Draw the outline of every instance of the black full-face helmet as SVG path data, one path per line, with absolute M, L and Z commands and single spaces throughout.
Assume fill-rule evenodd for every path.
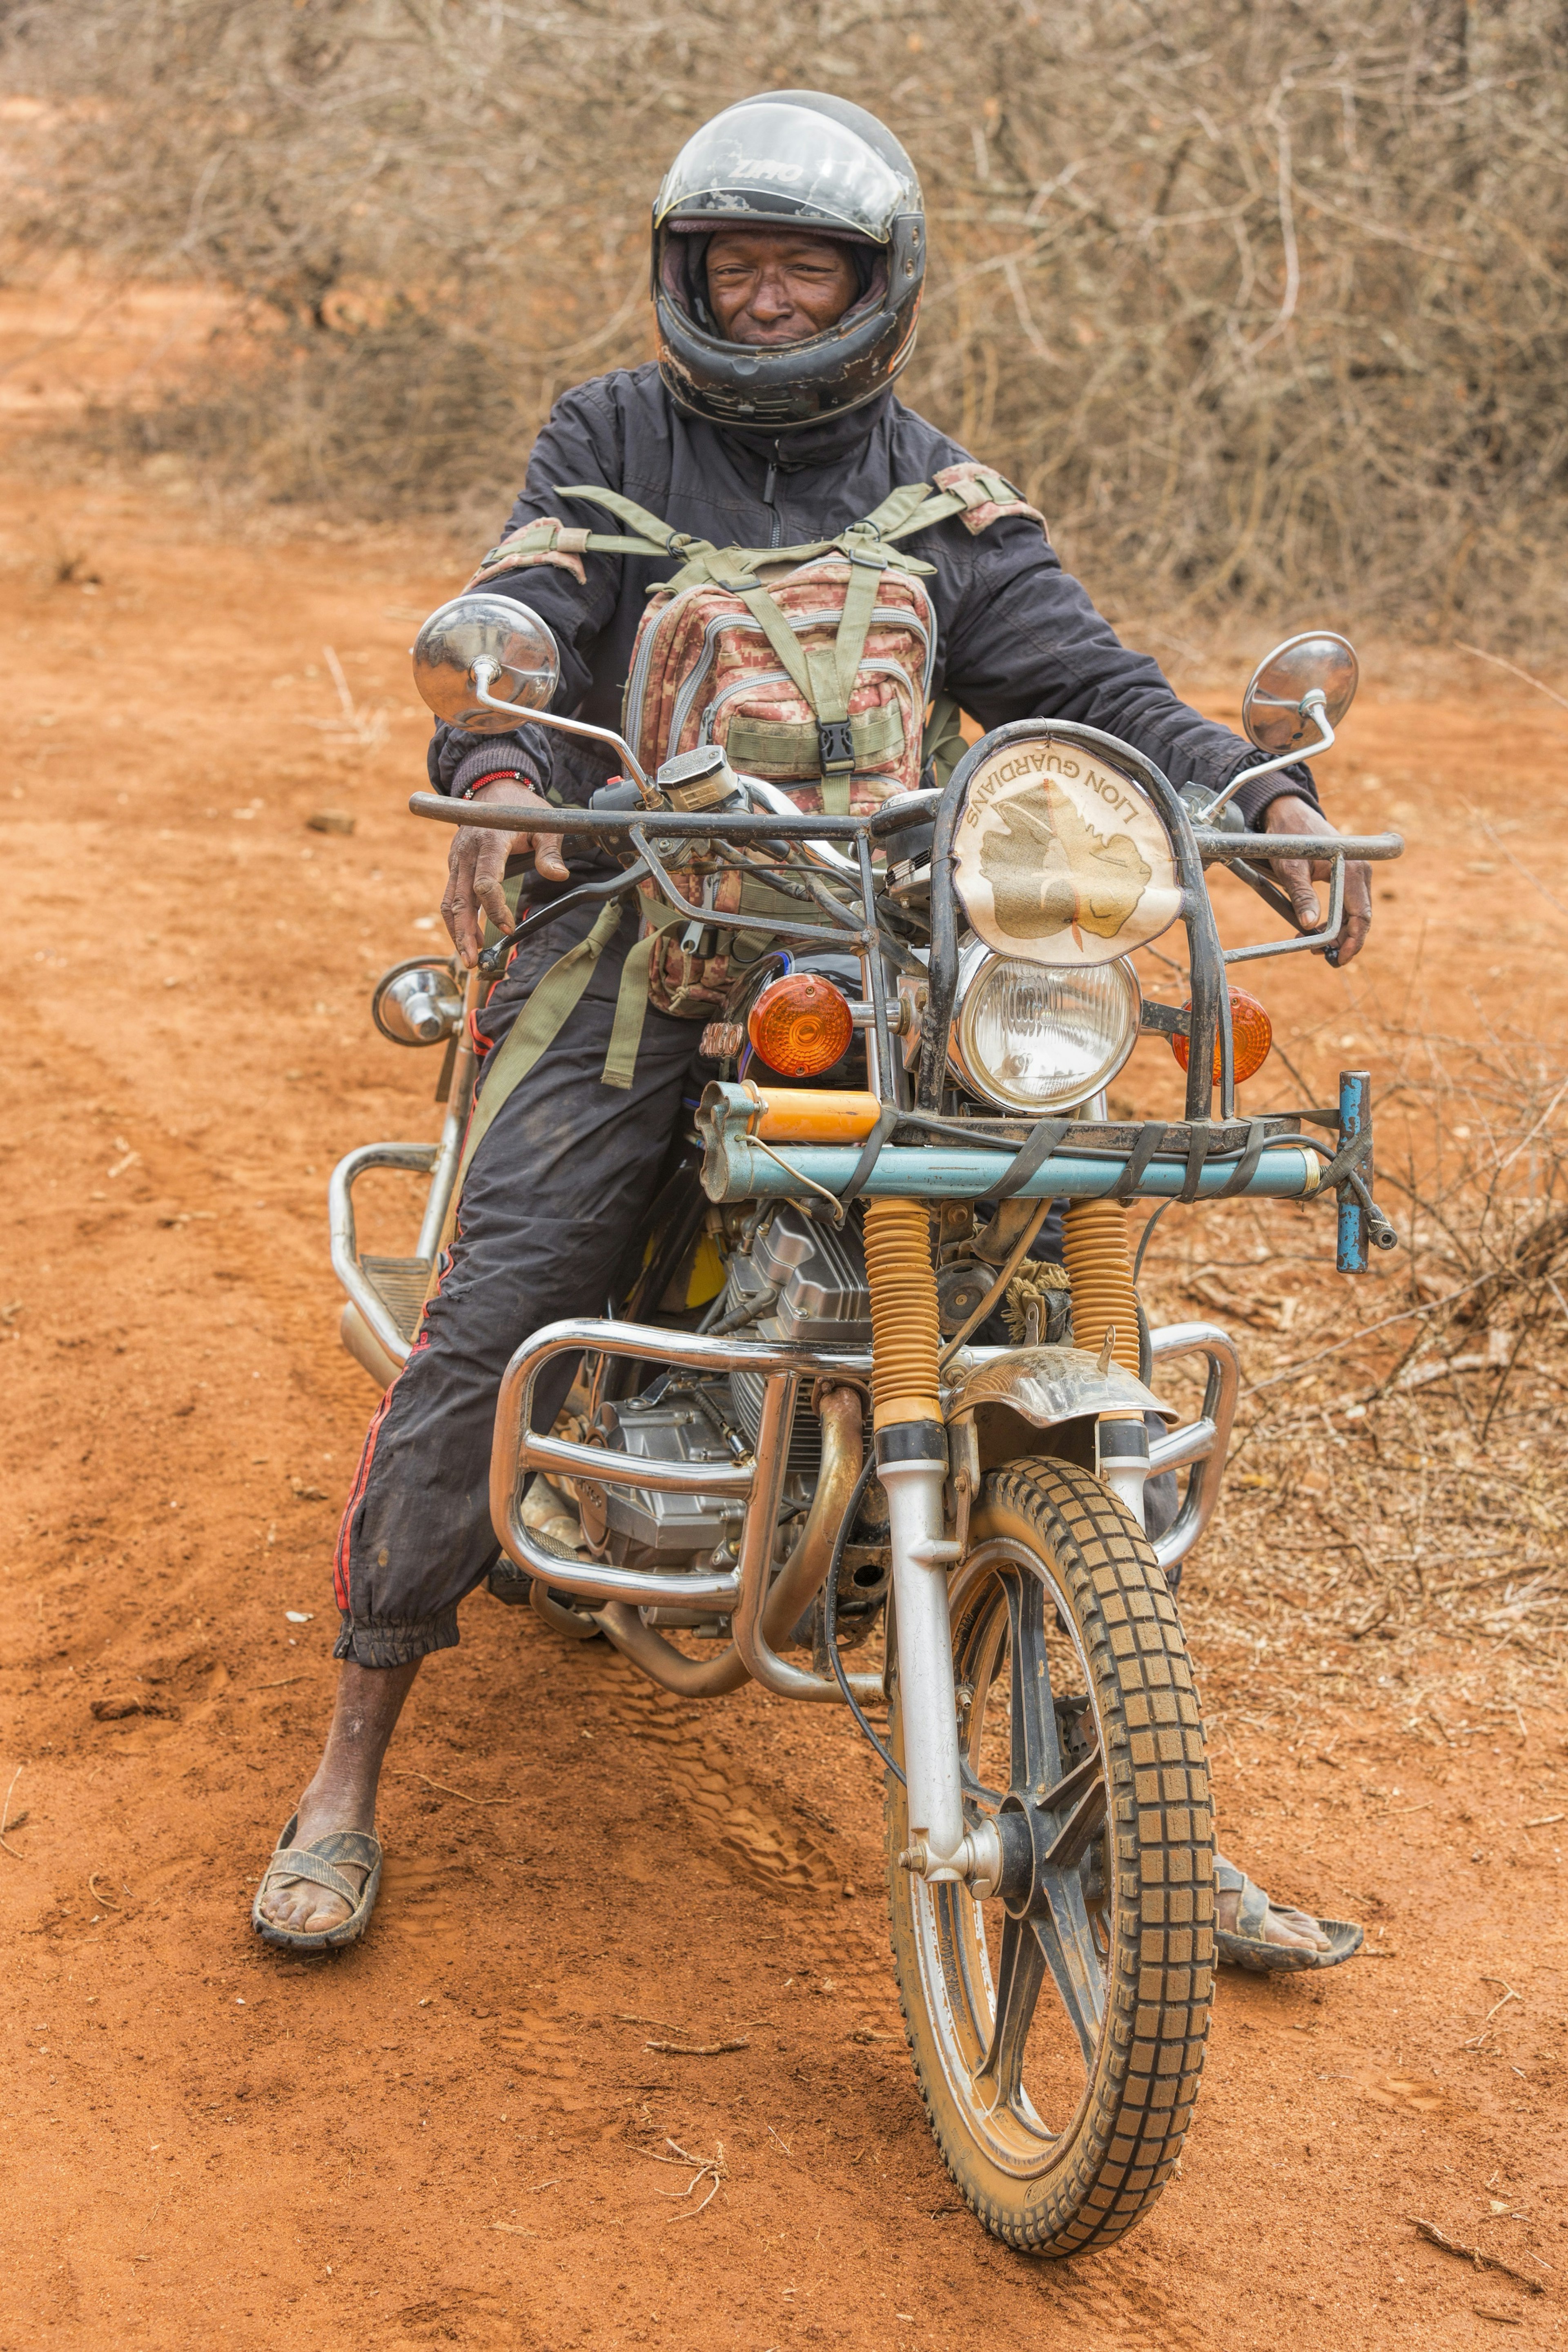
M 788 90 L 762 94 L 723 110 L 687 142 L 665 177 L 653 213 L 652 277 L 661 375 L 680 409 L 711 422 L 782 432 L 834 418 L 875 398 L 896 376 L 912 352 L 925 266 L 925 226 L 919 179 L 903 148 L 874 116 L 847 101 L 817 92 Z M 835 326 L 800 341 L 768 348 L 731 342 L 721 336 L 707 299 L 706 257 L 711 236 L 725 227 L 802 229 L 844 241 L 856 263 L 860 291 Z

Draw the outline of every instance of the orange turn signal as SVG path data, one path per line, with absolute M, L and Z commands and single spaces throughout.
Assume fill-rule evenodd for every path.
M 1272 1025 L 1267 1010 L 1258 1000 L 1243 991 L 1232 987 L 1228 992 L 1231 1013 L 1235 1082 L 1239 1085 L 1255 1075 L 1266 1060 L 1272 1047 Z M 1188 1067 L 1189 1055 L 1188 1038 L 1184 1034 L 1173 1034 L 1172 1044 L 1175 1058 L 1184 1072 Z M 1220 1049 L 1216 1039 L 1212 1082 L 1216 1087 L 1220 1080 Z
M 755 1052 L 769 1067 L 786 1076 L 814 1076 L 832 1067 L 845 1053 L 854 1031 L 848 999 L 830 982 L 814 973 L 795 971 L 768 984 L 751 1009 L 746 1028 Z

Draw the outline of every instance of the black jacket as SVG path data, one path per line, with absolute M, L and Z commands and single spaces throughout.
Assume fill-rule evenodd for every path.
M 679 415 L 652 364 L 596 378 L 563 396 L 538 437 L 507 530 L 551 514 L 571 526 L 616 530 L 612 517 L 555 495 L 558 486 L 598 483 L 628 496 L 678 529 L 725 546 L 796 545 L 819 540 L 869 514 L 897 486 L 924 481 L 970 455 L 891 394 L 823 427 L 781 436 L 726 430 Z M 1044 715 L 1090 724 L 1145 752 L 1178 787 L 1194 780 L 1217 789 L 1258 754 L 1244 740 L 1180 701 L 1152 658 L 1125 647 L 1027 516 L 1009 516 L 974 535 L 955 517 L 902 543 L 937 567 L 928 583 L 939 623 L 933 691 L 947 691 L 984 728 Z M 618 730 L 621 697 L 647 585 L 670 575 L 670 560 L 587 553 L 585 586 L 558 565 L 533 565 L 486 584 L 539 611 L 559 643 L 563 674 L 555 706 L 563 713 Z M 518 736 L 479 738 L 438 723 L 428 766 L 437 790 L 462 790 L 489 770 L 520 764 L 556 800 L 581 804 L 609 771 L 609 761 L 552 730 L 526 728 Z M 1249 823 L 1283 793 L 1316 800 L 1307 771 L 1296 767 L 1240 788 L 1236 801 Z

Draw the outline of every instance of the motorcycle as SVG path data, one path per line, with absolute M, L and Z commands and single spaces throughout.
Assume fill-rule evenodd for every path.
M 616 870 L 559 895 L 531 921 L 639 891 L 702 929 L 727 874 L 765 867 L 776 889 L 773 916 L 745 918 L 763 947 L 702 1042 L 717 1070 L 628 1255 L 612 1315 L 561 1320 L 525 1338 L 508 1366 L 496 1412 L 490 1497 L 500 1559 L 489 1587 L 575 1639 L 605 1638 L 652 1681 L 686 1697 L 718 1697 L 752 1679 L 784 1698 L 847 1707 L 882 1760 L 893 1963 L 915 2074 L 942 2158 L 983 2226 L 1016 2248 L 1060 2258 L 1112 2243 L 1152 2206 L 1177 2160 L 1198 2087 L 1213 1991 L 1213 1827 L 1203 1719 L 1168 1575 L 1199 1541 L 1217 1506 L 1240 1371 L 1233 1339 L 1206 1321 L 1149 1328 L 1128 1234 L 1131 1202 L 1332 1199 L 1342 1273 L 1396 1238 L 1375 1202 L 1366 1073 L 1342 1073 L 1335 1108 L 1242 1117 L 1235 1090 L 1268 1049 L 1267 1015 L 1226 982 L 1228 966 L 1330 944 L 1340 929 L 1346 860 L 1396 857 L 1399 835 L 1297 839 L 1247 832 L 1226 792 L 1178 791 L 1134 748 L 1086 726 L 1038 718 L 997 728 L 969 748 L 947 782 L 844 816 L 812 814 L 709 745 L 647 774 L 620 737 L 548 712 L 560 672 L 548 630 L 515 602 L 469 593 L 432 615 L 414 649 L 416 682 L 437 715 L 496 729 L 530 719 L 604 742 L 621 774 L 552 826 L 610 852 Z M 331 1241 L 347 1348 L 384 1384 L 407 1358 L 458 1184 L 477 1069 L 468 1018 L 511 948 L 498 940 L 472 973 L 426 957 L 393 967 L 374 992 L 376 1026 L 405 1045 L 446 1043 L 441 1137 L 353 1150 L 331 1180 Z M 1321 630 L 1289 639 L 1258 666 L 1243 720 L 1268 769 L 1328 748 L 1358 683 L 1352 648 Z M 369 1169 L 406 1169 L 428 1180 L 423 1223 L 406 1258 L 360 1253 L 353 1189 Z M 1105 1090 L 1148 1031 L 1166 1033 L 1187 1073 L 1181 1120 L 1112 1118 Z M 1293 927 L 1287 938 L 1223 949 L 1205 877 L 1213 866 L 1238 876 Z M 1304 936 L 1260 860 L 1332 856 L 1327 919 Z M 1176 925 L 1185 933 L 1191 998 L 1182 1010 L 1143 1000 L 1131 955 Z M 423 818 L 520 831 L 527 813 L 415 793 Z M 580 1360 L 567 1411 L 548 1429 L 532 1417 L 540 1375 L 562 1355 Z M 1203 1370 L 1202 1410 L 1184 1422 L 1160 1385 L 1179 1359 Z M 1064 1205 L 1061 1269 L 1030 1254 L 1052 1202 Z M 1175 1508 L 1149 1516 L 1152 1478 L 1184 1476 Z M 855 1665 L 881 1625 L 884 1663 Z

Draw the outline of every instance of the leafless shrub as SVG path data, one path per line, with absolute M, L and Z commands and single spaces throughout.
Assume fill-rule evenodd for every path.
M 1208 1308 L 1244 1337 L 1247 1380 L 1221 1517 L 1193 1572 L 1201 1650 L 1226 1664 L 1226 1686 L 1268 1706 L 1343 1696 L 1352 1675 L 1365 1696 L 1368 1646 L 1388 1644 L 1377 1661 L 1393 1703 L 1446 1685 L 1459 1660 L 1481 1697 L 1555 1675 L 1568 1661 L 1568 1448 L 1563 1440 L 1568 1384 L 1568 1064 L 1537 1042 L 1497 1033 L 1471 1044 L 1371 1024 L 1385 1074 L 1376 1111 L 1380 1188 L 1405 1245 L 1356 1289 L 1332 1273 L 1320 1224 L 1292 1229 L 1245 1202 L 1192 1218 L 1154 1281 L 1156 1306 L 1173 1315 Z
M 382 514 L 412 507 L 463 509 L 478 506 L 486 489 L 492 503 L 516 466 L 497 471 L 516 448 L 522 424 L 505 363 L 487 346 L 460 340 L 415 306 L 401 302 L 357 331 L 300 334 L 277 329 L 261 341 L 251 331 L 222 339 L 195 379 L 151 406 L 95 409 L 88 422 L 91 436 L 131 458 L 173 453 L 193 459 L 235 487 L 267 500 L 330 502 L 348 497 L 358 509 Z M 486 506 L 480 531 L 494 519 Z
M 68 9 L 22 1 L 3 26 L 11 86 L 56 97 L 63 132 L 13 205 L 17 249 L 76 241 L 117 268 L 205 274 L 250 305 L 226 388 L 141 427 L 143 439 L 182 433 L 275 496 L 331 494 L 374 506 L 513 482 L 528 436 L 566 382 L 646 355 L 645 228 L 649 194 L 680 136 L 726 100 L 763 87 L 819 85 L 859 98 L 891 121 L 920 161 L 932 216 L 935 270 L 910 395 L 1014 474 L 1051 515 L 1065 552 L 1105 592 L 1175 612 L 1315 594 L 1347 612 L 1441 633 L 1455 620 L 1561 625 L 1568 415 L 1561 400 L 1568 258 L 1568 26 L 1560 0 L 994 0 L 982 13 L 915 0 L 842 0 L 777 13 L 687 0 L 658 11 L 625 0 L 79 0 Z

